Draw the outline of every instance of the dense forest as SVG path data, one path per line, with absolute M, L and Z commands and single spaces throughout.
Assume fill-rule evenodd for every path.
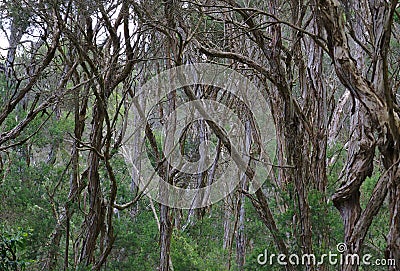
M 400 4 L 392 0 L 345 1 L 341 0 L 187 0 L 92 0 L 0 0 L 0 270 L 157 270 L 164 271 L 213 270 L 300 270 L 313 271 L 400 270 Z

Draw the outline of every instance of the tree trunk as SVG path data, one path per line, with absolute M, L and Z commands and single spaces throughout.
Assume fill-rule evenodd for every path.
M 89 152 L 87 166 L 88 164 L 88 182 L 89 204 L 89 214 L 85 217 L 84 228 L 84 234 L 83 245 L 80 256 L 80 262 L 85 262 L 87 265 L 95 263 L 94 253 L 97 246 L 97 239 L 102 228 L 104 228 L 105 210 L 103 204 L 103 196 L 100 188 L 99 167 L 100 158 L 98 152 L 102 149 L 103 131 L 104 115 L 103 106 L 98 99 L 97 102 L 93 109 L 93 116 L 90 140 L 91 140 L 91 145 L 94 149 Z

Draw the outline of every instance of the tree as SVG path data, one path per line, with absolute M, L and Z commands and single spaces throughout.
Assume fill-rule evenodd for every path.
M 348 248 L 344 255 L 365 253 L 372 247 L 377 255 L 385 254 L 386 259 L 399 259 L 399 146 L 400 130 L 398 84 L 399 15 L 396 1 L 258 1 L 215 0 L 193 1 L 137 1 L 121 0 L 89 2 L 69 0 L 57 3 L 50 1 L 9 1 L 0 4 L 1 28 L 9 41 L 4 76 L 0 74 L 0 196 L 8 203 L 0 208 L 1 224 L 17 228 L 20 224 L 38 226 L 30 214 L 39 209 L 44 223 L 52 228 L 33 237 L 40 249 L 34 256 L 39 260 L 30 266 L 36 270 L 125 268 L 130 263 L 166 271 L 185 268 L 243 270 L 259 268 L 254 259 L 263 245 L 276 254 L 322 254 L 336 249 L 337 242 L 343 240 Z M 183 188 L 204 188 L 215 182 L 232 163 L 245 169 L 235 190 L 223 202 L 194 208 L 208 199 L 208 192 L 198 196 L 187 211 L 145 198 L 138 184 L 141 172 L 147 170 L 141 162 L 144 157 L 149 158 L 156 174 L 171 185 Z M 192 63 L 217 64 L 233 69 L 260 89 L 264 98 L 255 100 L 251 89 L 247 90 L 248 104 L 221 87 L 196 84 L 177 88 L 163 96 L 162 84 L 158 85 L 157 95 L 142 92 L 147 81 L 164 71 Z M 205 100 L 224 104 L 244 127 L 241 143 L 242 151 L 249 156 L 246 164 L 235 156 L 231 135 L 211 120 L 176 119 L 172 113 L 187 103 Z M 268 105 L 273 116 L 275 139 L 270 147 L 260 136 L 272 131 L 260 129 L 254 115 L 255 106 Z M 198 164 L 197 172 L 192 174 L 179 170 L 171 161 L 167 151 L 175 148 L 185 160 Z M 265 183 L 252 194 L 247 190 L 255 183 L 254 176 L 257 164 L 271 170 L 263 176 Z M 204 170 L 206 151 L 205 146 L 213 146 L 215 155 L 213 162 Z M 334 270 L 331 266 L 310 262 L 304 270 Z M 213 264 L 200 263 L 215 252 Z M 342 265 L 341 270 L 359 270 L 355 265 Z M 179 245 L 187 254 L 179 262 Z M 288 263 L 284 270 L 298 270 L 294 264 Z M 158 104 L 147 104 L 149 97 L 158 100 Z M 139 125 L 145 131 L 144 138 L 137 132 Z M 150 112 L 144 122 L 140 112 Z M 178 137 L 175 141 L 163 139 L 163 128 L 168 139 Z M 201 252 L 202 247 L 210 248 L 213 253 Z M 180 130 L 182 121 L 191 122 Z M 399 263 L 388 270 L 399 270 Z M 8 216 L 15 208 L 18 215 Z M 145 239 L 147 248 L 138 243 Z M 26 199 L 26 205 L 15 206 Z M 373 236 L 379 227 L 380 236 Z

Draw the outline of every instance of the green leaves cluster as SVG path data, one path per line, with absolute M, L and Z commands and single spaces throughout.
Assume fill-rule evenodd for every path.
M 14 271 L 25 270 L 29 264 L 35 262 L 32 260 L 27 258 L 26 251 L 28 242 L 32 234 L 32 230 L 29 229 L 27 230 L 20 228 L 9 230 L 7 230 L 1 226 L 0 231 L 0 270 L 7 271 Z

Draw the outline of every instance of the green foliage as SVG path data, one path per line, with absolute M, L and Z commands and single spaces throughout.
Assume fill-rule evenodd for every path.
M 144 201 L 131 209 L 129 212 L 121 212 L 121 214 L 115 218 L 115 231 L 118 237 L 114 245 L 112 255 L 110 255 L 109 270 L 155 270 L 157 266 L 159 254 L 159 243 L 158 228 L 151 209 L 147 207 L 149 203 Z
M 217 204 L 210 215 L 199 220 L 195 220 L 193 225 L 185 229 L 185 231 L 174 231 L 171 247 L 171 255 L 173 264 L 175 270 L 200 270 L 211 271 L 215 270 L 222 271 L 227 269 L 228 257 L 228 251 L 223 250 L 223 234 L 221 205 Z
M 27 253 L 28 243 L 33 231 L 31 229 L 25 230 L 18 228 L 14 230 L 7 230 L 2 226 L 0 226 L 0 270 L 7 271 L 13 271 L 26 270 L 27 266 L 35 261 L 31 260 Z
M 374 220 L 373 220 L 364 243 L 363 253 L 367 253 L 372 255 L 372 259 L 385 259 L 384 251 L 385 251 L 387 243 L 386 240 L 386 235 L 389 230 L 389 226 L 387 214 L 389 213 L 388 203 L 384 202 Z M 381 172 L 378 170 L 376 170 L 371 177 L 366 178 L 366 179 L 361 187 L 361 205 L 362 209 L 364 209 L 372 195 L 374 189 L 376 184 L 381 176 Z M 375 271 L 381 270 L 378 266 L 376 267 L 372 266 L 367 268 L 370 270 Z
M 27 248 L 26 255 L 29 259 L 38 259 L 46 249 L 45 245 L 55 224 L 55 219 L 52 212 L 53 208 L 59 207 L 51 202 L 61 202 L 65 200 L 65 193 L 55 194 L 51 199 L 50 194 L 54 190 L 57 183 L 67 183 L 63 173 L 64 167 L 55 165 L 48 164 L 44 162 L 37 162 L 37 164 L 28 166 L 25 160 L 21 156 L 22 149 L 10 152 L 9 157 L 13 162 L 4 178 L 4 182 L 0 186 L 0 194 L 2 203 L 0 206 L 0 220 L 5 227 L 13 229 L 18 228 L 27 229 L 31 229 L 29 239 L 26 243 Z M 62 184 L 59 189 L 63 189 Z
M 393 17 L 394 22 L 399 23 L 400 23 L 400 19 L 399 15 L 400 13 L 400 7 L 397 7 L 395 10 Z
M 173 235 L 172 242 L 171 247 L 172 245 L 172 251 L 171 255 L 174 266 L 174 270 L 189 270 L 200 271 L 199 267 L 202 263 L 202 260 L 199 254 L 197 253 L 198 247 L 191 239 L 179 233 L 179 231 L 175 231 Z

